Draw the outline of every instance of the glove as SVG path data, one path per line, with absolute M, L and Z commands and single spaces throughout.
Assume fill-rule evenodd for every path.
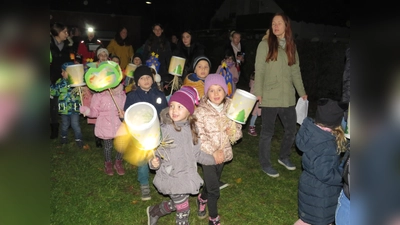
M 79 110 L 81 114 L 82 113 L 84 115 L 89 115 L 90 113 L 90 108 L 86 106 L 81 106 Z

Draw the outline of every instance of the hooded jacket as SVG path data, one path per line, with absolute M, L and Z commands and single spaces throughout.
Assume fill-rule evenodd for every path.
M 303 152 L 302 159 L 302 163 L 303 171 L 299 179 L 298 196 L 298 208 L 299 216 L 304 222 L 315 225 L 326 225 L 332 223 L 335 218 L 335 212 L 340 191 L 342 187 L 342 177 L 339 171 L 340 157 L 337 153 L 337 146 L 335 136 L 328 132 L 323 130 L 316 126 L 311 118 L 306 117 L 296 136 L 296 146 Z
M 112 139 L 116 136 L 117 131 L 121 124 L 121 119 L 120 121 L 118 110 L 115 104 L 109 91 L 101 91 L 103 92 L 95 93 L 92 97 L 90 107 L 90 114 L 85 116 L 97 118 L 95 126 L 95 136 L 104 139 Z M 114 98 L 120 109 L 122 109 L 124 105 L 126 100 L 126 96 L 123 90 L 123 85 L 122 84 L 111 90 Z

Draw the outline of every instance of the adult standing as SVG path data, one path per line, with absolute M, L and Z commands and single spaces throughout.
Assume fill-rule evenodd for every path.
M 299 59 L 292 33 L 290 19 L 284 13 L 276 13 L 273 18 L 270 30 L 272 33 L 267 38 L 261 41 L 258 45 L 255 62 L 255 81 L 254 92 L 259 102 L 261 109 L 262 127 L 259 144 L 259 158 L 262 169 L 266 174 L 272 177 L 278 177 L 279 173 L 273 168 L 270 160 L 271 140 L 274 132 L 276 117 L 279 116 L 284 128 L 284 134 L 281 145 L 279 158 L 278 162 L 289 170 L 295 170 L 296 168 L 290 161 L 291 148 L 295 140 L 296 128 L 296 115 L 295 106 L 296 102 L 295 91 L 306 101 L 307 97 L 304 88 L 300 70 Z
M 129 36 L 128 35 L 128 31 L 126 27 L 121 27 L 117 32 L 115 35 L 114 39 L 112 39 L 107 47 L 108 52 L 112 55 L 117 55 L 120 59 L 120 65 L 121 69 L 125 69 L 128 64 L 130 63 L 134 53 L 131 40 Z
M 96 56 L 97 58 L 97 49 L 102 48 L 103 46 L 102 42 L 99 40 L 95 34 L 95 31 L 92 29 L 88 29 L 86 33 L 86 38 L 80 41 L 78 48 L 77 54 L 81 57 L 82 63 L 82 64 L 86 64 L 88 59 L 91 59 L 93 63 L 93 61 L 97 61 Z
M 245 61 L 245 48 L 241 40 L 241 33 L 237 31 L 232 31 L 230 34 L 230 42 L 226 45 L 224 53 L 225 54 L 223 57 L 225 56 L 227 51 L 231 52 L 228 54 L 234 56 L 234 62 L 236 62 L 236 67 L 240 76 L 241 69 Z
M 50 50 L 52 58 L 50 65 L 50 83 L 55 84 L 58 79 L 62 78 L 61 71 L 62 65 L 67 62 L 72 62 L 75 60 L 71 59 L 71 53 L 73 53 L 73 50 L 68 39 L 68 31 L 67 27 L 63 24 L 57 22 L 50 25 Z M 58 121 L 58 98 L 50 98 L 50 118 L 51 134 L 49 138 L 54 139 L 58 137 L 59 122 Z
M 182 79 L 183 81 L 187 75 L 194 72 L 193 66 L 193 62 L 196 57 L 204 55 L 204 46 L 196 41 L 196 39 L 193 33 L 189 30 L 184 30 L 181 35 L 181 39 L 178 41 L 177 48 L 174 52 L 173 50 L 173 55 L 185 58 L 186 59 L 183 72 Z
M 172 80 L 173 76 L 168 73 L 168 69 L 170 61 L 172 55 L 170 43 L 163 32 L 164 30 L 161 24 L 157 23 L 152 26 L 152 32 L 149 37 L 146 41 L 144 47 L 142 56 L 144 61 L 143 64 L 145 64 L 147 60 L 151 57 L 153 52 L 158 55 L 158 59 L 160 66 L 157 72 L 161 77 L 161 81 L 164 85 L 168 85 Z M 169 95 L 169 90 L 164 90 L 165 95 Z

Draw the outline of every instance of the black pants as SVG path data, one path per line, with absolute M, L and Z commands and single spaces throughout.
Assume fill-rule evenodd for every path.
M 58 124 L 59 122 L 58 123 L 59 118 L 58 113 L 58 99 L 57 97 L 53 97 L 53 99 L 50 99 L 50 124 Z
M 204 181 L 205 182 L 201 195 L 201 199 L 206 200 L 207 200 L 207 205 L 209 212 L 209 217 L 214 218 L 218 216 L 218 211 L 217 202 L 220 196 L 219 182 L 222 172 L 224 164 L 223 162 L 222 164 L 214 165 L 202 165 Z

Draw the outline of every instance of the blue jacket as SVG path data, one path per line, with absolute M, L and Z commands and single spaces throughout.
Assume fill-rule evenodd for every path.
M 342 187 L 342 177 L 339 171 L 340 157 L 337 153 L 337 147 L 335 137 L 329 132 L 323 130 L 316 126 L 311 118 L 307 117 L 300 128 L 296 136 L 296 146 L 303 152 L 302 159 L 302 164 L 303 170 L 299 180 L 298 195 L 298 208 L 299 216 L 304 222 L 315 225 L 326 225 L 334 222 L 336 206 L 338 201 L 338 197 Z
M 58 79 L 56 83 L 50 85 L 50 95 L 58 98 L 58 110 L 59 114 L 65 115 L 78 114 L 80 113 L 79 109 L 82 104 L 81 99 L 77 90 L 77 88 L 72 87 L 71 88 L 66 79 L 61 78 L 59 79 Z
M 156 108 L 158 116 L 159 116 L 162 110 L 168 106 L 167 100 L 164 93 L 157 89 L 157 88 L 153 87 L 148 91 L 146 92 L 139 87 L 134 91 L 132 91 L 128 93 L 124 107 L 124 111 L 125 111 L 133 104 L 140 102 L 146 102 L 151 104 Z

